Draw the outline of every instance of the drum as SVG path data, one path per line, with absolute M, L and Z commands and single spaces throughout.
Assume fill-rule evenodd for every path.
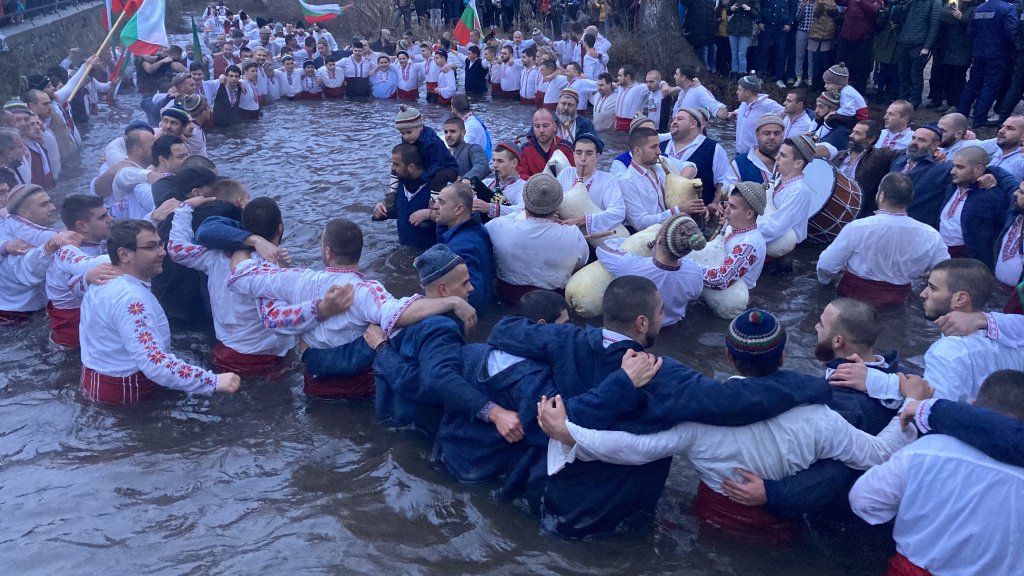
M 804 182 L 811 191 L 811 196 L 808 227 L 808 241 L 812 243 L 827 244 L 834 240 L 843 227 L 854 220 L 859 212 L 862 200 L 862 193 L 859 184 L 834 168 L 823 159 L 817 158 L 804 169 Z

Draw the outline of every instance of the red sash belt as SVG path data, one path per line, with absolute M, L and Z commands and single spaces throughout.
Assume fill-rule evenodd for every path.
M 615 130 L 618 131 L 628 132 L 632 121 L 632 119 L 628 118 L 624 118 L 616 116 L 615 121 Z
M 777 519 L 769 514 L 764 506 L 746 506 L 735 502 L 709 488 L 705 483 L 700 482 L 694 506 L 694 511 L 698 518 L 733 535 L 741 536 L 746 539 L 773 545 L 790 545 L 798 541 L 801 535 L 801 526 L 797 522 Z
M 408 101 L 416 101 L 419 97 L 419 90 L 408 90 L 396 89 L 396 95 L 399 100 Z
M 503 302 L 512 305 L 517 305 L 522 297 L 526 294 L 533 291 L 542 289 L 535 286 L 529 285 L 511 285 L 497 277 L 495 287 L 498 298 Z M 564 289 L 558 289 L 553 291 L 564 295 Z
M 437 82 L 427 82 L 425 83 L 426 87 L 426 90 L 428 94 L 434 94 L 438 84 Z
M 542 107 L 551 110 L 556 110 L 557 108 L 557 102 L 555 103 L 542 103 Z
M 51 329 L 51 340 L 58 345 L 69 348 L 78 348 L 80 344 L 79 332 L 80 314 L 80 308 L 66 309 L 60 309 L 53 306 L 52 302 L 47 304 L 46 309 Z
M 259 106 L 261 109 L 265 107 L 266 106 L 268 102 L 268 98 L 266 96 L 262 95 L 257 95 L 257 102 Z
M 491 93 L 492 99 L 496 99 L 501 98 L 503 93 L 500 83 L 491 83 Z M 429 82 L 428 85 L 429 87 Z
M 0 311 L 0 327 L 18 326 L 26 323 L 30 320 L 32 312 L 4 311 Z
M 947 246 L 947 248 L 951 258 L 969 258 L 969 256 L 965 245 L 961 245 L 959 246 Z
M 533 98 L 527 98 L 520 96 L 520 103 L 524 105 L 534 105 L 537 99 Z
M 83 366 L 81 378 L 81 388 L 84 395 L 94 401 L 107 404 L 122 405 L 129 405 L 138 403 L 147 399 L 157 390 L 158 386 L 150 380 L 141 372 L 137 372 L 131 375 L 123 377 L 115 377 L 102 374 L 90 368 Z
M 512 90 L 508 91 L 502 90 L 501 93 L 501 98 L 511 100 L 517 99 L 519 96 L 519 90 Z
M 324 96 L 328 99 L 340 99 L 344 98 L 345 94 L 345 86 L 332 88 L 330 87 L 324 87 L 322 88 Z
M 913 564 L 902 554 L 897 553 L 891 558 L 884 576 L 931 576 L 930 572 Z
M 890 308 L 904 305 L 913 290 L 911 284 L 897 285 L 881 281 L 865 279 L 846 271 L 837 287 L 836 292 L 838 296 L 848 297 L 868 303 L 878 309 Z
M 307 370 L 304 374 L 304 391 L 307 395 L 327 399 L 337 399 L 360 400 L 372 398 L 375 392 L 375 379 L 372 368 L 368 368 L 363 372 L 354 376 L 338 377 L 314 377 Z
M 535 105 L 538 109 L 544 107 L 545 92 L 538 90 L 535 95 Z
M 437 96 L 437 104 L 446 105 L 450 105 L 452 100 L 452 98 L 448 98 L 444 97 L 439 94 Z
M 217 341 L 211 353 L 213 367 L 219 372 L 233 372 L 243 377 L 254 376 L 258 377 L 277 378 L 281 376 L 287 368 L 287 358 L 274 355 L 247 354 L 241 353 Z

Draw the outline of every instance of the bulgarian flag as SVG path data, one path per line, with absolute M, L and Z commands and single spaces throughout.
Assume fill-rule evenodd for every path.
M 125 4 L 130 3 L 122 0 L 105 0 L 104 12 L 103 13 L 103 26 L 104 30 L 109 31 L 113 23 L 116 22 L 121 12 L 125 9 Z
M 346 9 L 352 8 L 352 5 L 347 5 L 343 7 L 337 4 L 312 5 L 299 0 L 300 5 L 306 21 L 310 23 L 322 22 L 330 20 L 343 14 Z
M 470 41 L 470 32 L 473 30 L 479 30 L 481 27 L 477 10 L 475 0 L 469 0 L 453 33 L 453 38 L 458 45 L 467 45 Z
M 169 42 L 165 27 L 166 11 L 166 0 L 131 0 L 125 10 L 136 9 L 120 33 L 121 44 L 131 53 L 139 56 L 157 54 L 162 47 L 168 46 Z

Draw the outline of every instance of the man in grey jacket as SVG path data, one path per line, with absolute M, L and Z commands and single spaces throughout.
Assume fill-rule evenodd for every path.
M 456 116 L 452 116 L 446 120 L 443 129 L 445 142 L 459 166 L 458 174 L 462 178 L 470 179 L 477 178 L 482 180 L 490 174 L 489 164 L 484 149 L 478 144 L 465 142 L 466 129 L 464 121 Z
M 898 32 L 897 55 L 899 74 L 900 99 L 908 100 L 916 108 L 921 105 L 924 85 L 923 72 L 940 29 L 940 17 L 941 5 L 940 0 L 901 0 L 895 8 L 894 25 Z

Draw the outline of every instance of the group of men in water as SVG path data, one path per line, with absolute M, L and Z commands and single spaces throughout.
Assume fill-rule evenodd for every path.
M 228 125 L 284 95 L 295 59 L 295 28 L 285 35 L 237 26 L 210 62 L 216 81 L 201 57 L 172 79 L 173 88 L 143 97 L 151 121 L 134 121 L 104 149 L 103 162 L 88 191 L 66 196 L 57 209 L 51 196 L 69 92 L 52 85 L 5 104 L 0 123 L 0 175 L 8 190 L 0 240 L 0 321 L 19 326 L 45 308 L 55 344 L 82 351 L 81 393 L 98 403 L 135 404 L 163 387 L 193 394 L 234 393 L 244 378 L 277 378 L 289 368 L 296 347 L 304 364 L 304 392 L 317 399 L 374 400 L 377 417 L 388 425 L 425 431 L 434 437 L 433 460 L 460 481 L 496 483 L 506 498 L 523 498 L 551 532 L 572 537 L 615 531 L 654 514 L 674 455 L 686 456 L 701 476 L 694 511 L 701 520 L 739 536 L 793 543 L 807 513 L 842 506 L 873 525 L 896 519 L 891 574 L 1011 574 L 1022 561 L 1019 495 L 1024 488 L 1024 315 L 1020 315 L 1024 164 L 1019 163 L 1024 117 L 1010 117 L 993 140 L 975 141 L 957 113 L 912 129 L 910 104 L 897 100 L 886 110 L 884 131 L 869 115 L 841 65 L 827 69 L 813 119 L 798 88 L 780 105 L 763 93 L 757 75 L 740 78 L 735 112 L 718 102 L 689 67 L 679 67 L 671 87 L 654 70 L 639 84 L 625 66 L 614 80 L 605 70 L 608 44 L 595 32 L 574 31 L 560 44 L 516 34 L 500 47 L 468 45 L 463 87 L 472 94 L 474 66 L 487 70 L 494 98 L 515 98 L 535 110 L 526 138 L 495 141 L 464 92 L 440 90 L 425 72 L 402 84 L 408 65 L 429 69 L 429 45 L 421 63 L 355 41 L 345 62 L 336 62 L 325 32 L 308 38 L 328 45 L 309 93 L 359 97 L 382 67 L 395 73 L 397 98 L 417 101 L 421 84 L 452 112 L 440 137 L 412 104 L 399 103 L 389 191 L 373 211 L 374 221 L 396 220 L 399 243 L 423 250 L 412 264 L 423 293 L 400 298 L 359 270 L 365 234 L 351 219 L 331 218 L 320 235 L 322 268 L 292 268 L 282 241 L 286 225 L 277 203 L 218 173 L 201 130 L 212 125 Z M 787 332 L 780 318 L 756 306 L 731 317 L 723 346 L 738 376 L 718 383 L 673 358 L 649 353 L 662 327 L 684 321 L 687 306 L 707 290 L 754 289 L 762 271 L 791 275 L 793 247 L 808 237 L 816 162 L 860 185 L 861 208 L 819 257 L 815 270 L 822 285 L 838 280 L 837 297 L 820 313 L 815 354 L 824 364 L 818 375 L 783 370 Z M 914 284 L 924 278 L 923 312 L 944 333 L 926 352 L 920 376 L 900 364 L 898 351 L 876 351 L 881 313 L 906 307 Z M 602 327 L 573 324 L 563 292 L 573 274 L 595 257 L 613 277 L 600 295 Z M 171 350 L 170 331 L 212 324 L 217 340 L 208 369 L 182 360 Z M 467 344 L 467 335 L 499 299 L 509 308 L 483 343 Z M 629 148 L 604 171 L 602 130 L 629 131 Z M 671 177 L 701 180 L 697 198 L 668 206 L 665 191 Z M 736 158 L 705 132 L 712 119 L 736 122 Z M 697 264 L 693 259 L 717 232 L 724 243 L 720 262 Z M 236 29 L 258 63 L 234 63 Z M 650 233 L 641 256 L 618 229 Z M 583 214 L 567 214 L 570 196 L 590 201 Z M 383 52 L 370 76 L 360 75 L 373 51 Z M 1004 312 L 987 312 L 985 304 L 998 298 Z M 459 68 L 436 58 L 441 75 Z

